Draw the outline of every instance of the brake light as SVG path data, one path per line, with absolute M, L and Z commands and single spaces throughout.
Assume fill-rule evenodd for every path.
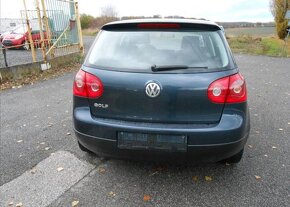
M 180 25 L 179 24 L 171 23 L 140 23 L 142 24 L 138 24 L 138 28 L 145 29 L 179 29 L 180 27 Z
M 226 97 L 227 97 L 229 81 L 229 77 L 225 77 L 220 79 L 219 79 L 210 84 L 209 88 L 208 89 L 208 97 L 212 102 L 217 103 L 225 103 Z
M 237 74 L 219 79 L 210 84 L 210 85 L 207 92 L 209 100 L 213 102 L 214 103 L 239 103 L 247 101 L 247 93 L 246 84 L 244 79 L 241 74 L 237 73 Z
M 239 103 L 247 101 L 247 92 L 246 83 L 242 75 L 238 73 L 232 76 L 230 76 L 229 93 L 227 97 L 226 103 Z
M 73 94 L 76 96 L 90 98 L 99 98 L 103 93 L 103 85 L 100 79 L 97 77 L 93 75 L 82 70 L 79 70 L 75 77 L 74 83 L 73 86 Z

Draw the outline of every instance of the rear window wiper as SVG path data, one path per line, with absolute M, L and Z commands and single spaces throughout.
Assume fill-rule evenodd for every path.
M 153 65 L 152 64 L 151 69 L 153 72 L 164 71 L 176 70 L 189 69 L 208 69 L 208 67 L 206 66 L 193 66 L 195 67 L 184 65 L 163 65 L 161 66 Z

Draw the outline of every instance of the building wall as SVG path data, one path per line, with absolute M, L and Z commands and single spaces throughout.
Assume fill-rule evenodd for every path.
M 21 19 L 16 19 L 4 18 L 0 18 L 0 34 L 4 32 L 13 30 L 17 25 L 23 24 L 23 20 Z

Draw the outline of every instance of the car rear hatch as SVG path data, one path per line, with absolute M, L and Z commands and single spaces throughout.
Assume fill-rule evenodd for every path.
M 223 111 L 224 104 L 217 104 L 210 101 L 207 94 L 209 85 L 217 79 L 233 74 L 236 70 L 229 70 L 233 67 L 228 49 L 225 45 L 222 33 L 218 27 L 193 25 L 193 28 L 186 29 L 178 24 L 144 24 L 135 26 L 121 25 L 105 26 L 91 50 L 82 69 L 88 73 L 98 77 L 102 85 L 103 89 L 101 97 L 89 99 L 92 117 L 139 122 L 180 123 L 212 124 L 219 122 Z M 148 87 L 152 82 L 154 87 Z

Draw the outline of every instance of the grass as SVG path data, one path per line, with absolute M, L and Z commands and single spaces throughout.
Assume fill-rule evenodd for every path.
M 252 28 L 230 28 L 226 29 L 226 33 L 228 41 L 233 52 L 236 53 L 273 56 L 278 57 L 290 57 L 290 38 L 288 42 L 288 46 L 286 46 L 284 41 L 277 38 L 276 34 L 275 27 L 256 27 Z
M 96 36 L 99 31 L 99 29 L 95 29 L 90 28 L 86 29 L 83 29 L 82 32 L 83 36 Z
M 281 57 L 290 57 L 290 41 L 287 46 L 287 48 L 284 41 L 279 39 L 275 37 L 255 37 L 247 35 L 241 35 L 243 36 L 232 37 L 228 37 L 228 41 L 231 48 L 234 53 L 252 54 L 257 55 L 263 55 Z

